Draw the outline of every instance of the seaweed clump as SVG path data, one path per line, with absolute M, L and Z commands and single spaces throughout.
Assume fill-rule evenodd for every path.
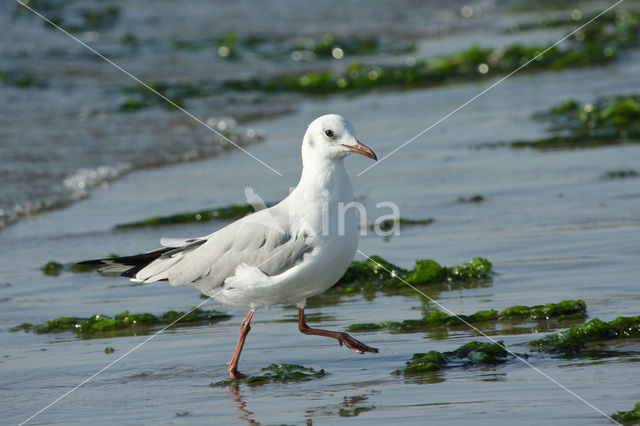
M 56 276 L 60 275 L 64 271 L 69 271 L 75 273 L 82 273 L 91 272 L 98 269 L 104 265 L 98 265 L 82 263 L 73 263 L 63 264 L 59 262 L 55 261 L 50 261 L 41 268 L 45 275 Z M 119 257 L 115 254 L 111 254 L 106 257 L 109 259 L 116 258 Z
M 375 255 L 365 260 L 352 262 L 343 276 L 332 289 L 347 292 L 353 292 L 360 291 L 365 289 L 374 291 L 386 285 L 393 285 L 395 276 L 401 276 L 406 275 L 408 271 L 393 264 L 379 256 Z
M 417 260 L 413 270 L 406 270 L 395 265 L 378 256 L 373 256 L 365 260 L 352 262 L 344 275 L 331 290 L 335 292 L 352 293 L 363 291 L 392 290 L 405 287 L 407 283 L 414 285 L 428 285 L 448 282 L 461 283 L 484 281 L 490 279 L 492 272 L 492 264 L 486 259 L 478 257 L 462 265 L 451 267 L 445 267 L 430 259 Z
M 536 118 L 549 121 L 551 125 L 550 131 L 555 135 L 534 141 L 516 141 L 511 143 L 512 148 L 523 148 L 528 147 L 543 150 L 552 149 L 584 148 L 633 142 L 640 143 L 640 95 L 616 95 L 598 98 L 593 103 L 580 103 L 574 100 L 568 100 L 545 111 L 536 114 Z
M 426 353 L 415 353 L 404 369 L 395 371 L 394 374 L 403 374 L 406 376 L 417 375 L 423 373 L 437 371 L 450 367 L 461 366 L 467 367 L 481 365 L 494 365 L 506 362 L 509 358 L 509 353 L 506 349 L 502 341 L 493 343 L 473 341 L 464 345 L 453 351 L 443 353 L 433 350 Z
M 340 417 L 356 417 L 361 413 L 365 412 L 370 411 L 376 408 L 374 404 L 370 406 L 364 406 L 354 407 L 353 409 L 341 408 L 340 409 L 338 413 Z
M 328 33 L 318 40 L 314 40 L 304 43 L 298 43 L 291 55 L 294 60 L 296 59 L 295 51 L 309 51 L 313 53 L 315 57 L 340 59 L 345 55 L 365 55 L 377 53 L 390 53 L 394 54 L 411 51 L 415 49 L 415 45 L 410 42 L 404 42 L 396 40 L 384 39 L 375 36 L 357 37 L 339 37 L 334 34 Z
M 478 311 L 470 315 L 451 315 L 436 309 L 428 311 L 421 319 L 407 320 L 400 322 L 389 322 L 354 324 L 349 326 L 349 331 L 365 331 L 387 329 L 402 332 L 420 331 L 431 327 L 446 326 L 455 326 L 493 321 L 518 320 L 545 320 L 552 319 L 559 320 L 578 317 L 586 315 L 586 303 L 581 300 L 569 300 L 556 303 L 549 303 L 544 305 L 526 306 L 515 306 L 499 311 L 493 309 L 489 310 Z
M 15 71 L 3 69 L 0 69 L 0 82 L 8 86 L 11 86 L 19 88 L 42 87 L 46 86 L 46 82 L 43 80 L 27 72 L 21 71 Z
M 173 82 L 145 81 L 145 85 L 137 84 L 130 86 L 125 90 L 129 97 L 121 104 L 120 109 L 124 111 L 136 111 L 150 106 L 161 105 L 169 109 L 173 109 L 185 106 L 185 99 L 191 97 L 203 97 L 207 96 L 217 87 L 214 83 L 206 81 L 201 81 L 196 83 L 189 79 L 185 79 L 181 81 Z M 158 96 L 155 92 L 161 93 L 164 98 Z
M 255 211 L 254 207 L 248 204 L 233 204 L 233 205 L 193 212 L 185 212 L 167 216 L 163 216 L 150 218 L 139 221 L 121 224 L 116 225 L 116 229 L 120 229 L 137 228 L 159 226 L 198 222 L 204 222 L 214 220 L 233 220 L 241 218 Z
M 94 315 L 88 318 L 78 317 L 62 317 L 51 320 L 43 324 L 34 324 L 25 323 L 13 328 L 12 331 L 32 331 L 39 334 L 56 333 L 71 331 L 85 339 L 126 335 L 132 335 L 147 331 L 153 327 L 172 323 L 185 315 L 178 323 L 183 325 L 187 324 L 191 325 L 195 324 L 212 323 L 228 319 L 232 316 L 215 310 L 204 310 L 197 308 L 188 313 L 171 310 L 158 316 L 148 313 L 135 314 L 125 311 L 112 317 L 100 314 Z
M 544 338 L 530 342 L 530 345 L 536 348 L 540 351 L 547 351 L 553 353 L 560 353 L 569 357 L 580 354 L 586 349 L 589 343 L 602 342 L 617 339 L 636 338 L 640 337 L 640 316 L 634 316 L 632 317 L 619 317 L 609 322 L 606 322 L 596 318 L 585 324 L 572 327 L 565 331 L 556 334 L 550 335 Z
M 477 194 L 472 196 L 466 197 L 462 196 L 458 197 L 457 201 L 460 203 L 481 203 L 485 201 L 484 197 L 481 194 Z
M 622 169 L 620 170 L 610 170 L 604 173 L 600 178 L 608 180 L 619 179 L 634 178 L 640 175 L 636 170 L 632 169 Z
M 422 219 L 412 219 L 400 217 L 399 218 L 389 219 L 383 220 L 378 223 L 375 223 L 370 226 L 370 229 L 375 230 L 377 225 L 380 231 L 389 231 L 393 229 L 397 226 L 422 226 L 431 224 L 436 220 L 432 218 Z
M 296 364 L 275 364 L 275 363 L 261 369 L 265 374 L 250 377 L 238 380 L 225 380 L 217 382 L 213 382 L 209 385 L 214 387 L 225 386 L 235 383 L 243 382 L 250 386 L 258 386 L 273 382 L 282 383 L 297 381 L 306 381 L 323 377 L 329 374 L 324 369 L 316 370 L 312 368 Z
M 618 411 L 611 416 L 612 419 L 617 422 L 624 423 L 639 421 L 640 419 L 640 402 L 635 404 L 634 409 L 627 411 Z

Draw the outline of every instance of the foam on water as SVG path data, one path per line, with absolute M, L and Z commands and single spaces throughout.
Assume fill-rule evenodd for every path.
M 87 196 L 90 189 L 99 185 L 103 185 L 117 178 L 123 174 L 131 170 L 134 166 L 129 162 L 122 162 L 114 166 L 102 166 L 95 168 L 84 168 L 80 169 L 74 174 L 68 177 L 64 180 L 63 185 L 71 190 L 73 199 L 81 199 Z
M 132 155 L 130 160 L 95 166 L 83 166 L 60 179 L 58 177 L 69 163 L 52 164 L 47 168 L 43 168 L 41 164 L 24 161 L 19 173 L 23 178 L 14 179 L 16 186 L 0 186 L 0 230 L 22 218 L 50 210 L 63 208 L 74 202 L 84 199 L 90 195 L 91 189 L 106 185 L 134 170 L 156 167 L 178 163 L 195 161 L 215 155 L 232 146 L 229 141 L 215 134 L 211 134 L 199 144 L 190 149 L 174 152 L 161 146 L 150 155 L 148 149 Z M 234 119 L 227 117 L 209 117 L 205 123 L 241 147 L 263 140 L 267 134 L 262 129 L 239 126 Z M 73 164 L 90 164 L 93 159 L 73 158 Z M 30 154 L 29 150 L 12 153 L 17 156 Z M 30 179 L 36 173 L 45 179 Z M 108 157 L 108 147 L 105 147 L 104 157 Z M 21 199 L 14 199 L 14 194 L 20 195 Z M 0 154 L 4 151 L 0 145 Z M 8 175 L 12 171 L 9 165 Z

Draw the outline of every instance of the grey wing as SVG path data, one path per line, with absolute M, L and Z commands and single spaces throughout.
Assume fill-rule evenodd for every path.
M 174 247 L 181 246 L 164 254 L 135 275 L 134 280 L 144 282 L 167 280 L 174 285 L 185 284 L 194 286 L 203 291 L 210 290 L 222 285 L 225 279 L 234 275 L 237 266 L 243 263 L 256 267 L 266 274 L 271 276 L 280 274 L 302 261 L 304 255 L 313 249 L 309 236 L 304 233 L 289 233 L 289 225 L 286 217 L 275 214 L 267 209 L 246 217 L 206 237 L 182 240 L 172 239 L 163 239 L 161 243 Z

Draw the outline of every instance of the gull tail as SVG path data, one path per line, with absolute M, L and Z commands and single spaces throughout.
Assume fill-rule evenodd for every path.
M 137 273 L 169 251 L 175 250 L 175 247 L 164 247 L 159 249 L 137 255 L 121 257 L 90 260 L 79 262 L 79 264 L 88 265 L 104 265 L 104 267 L 100 268 L 99 272 L 105 275 L 116 276 L 122 276 L 130 278 L 134 278 Z

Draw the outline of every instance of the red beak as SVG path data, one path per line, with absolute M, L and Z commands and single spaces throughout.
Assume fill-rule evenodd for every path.
M 377 161 L 377 157 L 375 153 L 374 153 L 372 149 L 358 141 L 356 146 L 342 145 L 346 147 L 351 151 L 362 155 Z

